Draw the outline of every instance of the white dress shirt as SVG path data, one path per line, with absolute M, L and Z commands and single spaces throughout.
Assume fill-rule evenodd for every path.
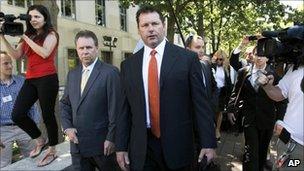
M 145 95 L 146 113 L 146 123 L 148 128 L 152 127 L 151 126 L 150 123 L 150 117 L 148 91 L 148 72 L 149 64 L 151 56 L 150 54 L 153 49 L 145 45 L 144 46 L 143 63 L 142 72 L 144 87 Z M 162 63 L 163 56 L 166 43 L 166 41 L 164 38 L 163 40 L 154 50 L 158 51 L 157 52 L 155 56 L 157 61 L 158 75 L 158 79 L 160 80 L 161 63 Z
M 82 71 L 83 72 L 85 70 L 89 70 L 89 73 L 88 78 L 89 78 L 92 72 L 92 70 L 93 70 L 96 63 L 98 59 L 98 57 L 96 57 L 95 61 L 93 63 L 86 67 L 87 66 L 81 65 L 83 66 Z
M 215 79 L 217 83 L 217 88 L 221 88 L 225 86 L 225 74 L 224 67 L 222 66 L 217 66 L 215 75 Z
M 265 69 L 267 65 L 265 63 L 265 66 L 261 69 L 257 68 L 255 64 L 253 67 L 252 72 L 250 77 L 249 77 L 251 85 L 253 86 L 251 87 L 254 87 L 257 92 L 259 87 L 258 88 L 256 81 L 258 77 L 258 72 L 259 70 L 264 71 L 265 71 Z

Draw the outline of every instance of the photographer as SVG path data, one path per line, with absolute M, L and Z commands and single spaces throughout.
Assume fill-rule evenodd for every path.
M 257 79 L 261 73 L 265 73 L 274 75 L 274 80 L 276 84 L 279 79 L 274 70 L 271 66 L 266 63 L 269 60 L 263 56 L 257 56 L 255 48 L 254 51 L 254 59 L 253 57 L 254 62 L 252 66 L 247 66 L 239 70 L 238 75 L 237 81 L 234 87 L 227 109 L 228 114 L 228 118 L 232 124 L 235 124 L 236 120 L 235 112 L 238 105 L 234 105 L 239 101 L 243 101 L 242 113 L 244 114 L 243 119 L 243 125 L 245 139 L 245 143 L 243 161 L 243 171 L 263 171 L 264 167 L 265 167 L 268 147 L 272 136 L 274 124 L 275 123 L 278 112 L 280 112 L 279 107 L 284 104 L 275 103 L 275 101 L 271 100 L 264 91 L 262 87 L 258 84 Z
M 247 47 L 249 43 L 250 43 L 251 40 L 248 39 L 253 36 L 244 36 L 241 42 L 238 47 L 234 49 L 229 60 L 230 64 L 233 68 L 236 72 L 237 71 L 242 68 L 246 66 L 248 66 L 252 64 L 253 62 L 253 58 L 254 56 L 252 50 L 253 52 L 253 47 Z M 241 53 L 246 46 L 247 48 L 244 53 L 245 59 L 246 60 L 242 59 L 240 60 L 239 58 Z
M 276 168 L 283 168 L 281 170 L 298 170 L 303 167 L 303 143 L 304 136 L 303 129 L 303 100 L 304 95 L 300 85 L 304 75 L 303 54 L 302 55 L 302 60 L 298 67 L 295 67 L 295 65 L 289 69 L 285 75 L 276 86 L 273 86 L 274 79 L 273 75 L 261 76 L 259 80 L 262 84 L 266 84 L 262 87 L 270 98 L 276 101 L 281 101 L 288 98 L 289 102 L 287 108 L 283 121 L 281 120 L 277 121 L 276 125 L 274 130 L 275 134 L 279 136 L 280 140 L 277 145 L 278 149 L 278 157 L 276 164 Z M 289 159 L 299 159 L 302 163 L 296 167 L 292 168 L 284 168 L 289 162 Z
M 57 50 L 59 38 L 58 34 L 54 29 L 51 23 L 50 15 L 46 7 L 39 5 L 34 5 L 28 8 L 27 14 L 32 18 L 26 21 L 26 30 L 24 36 L 23 34 L 17 48 L 12 47 L 6 39 L 3 34 L 0 34 L 1 41 L 4 45 L 9 55 L 16 59 L 26 56 L 28 61 L 26 75 L 26 79 L 17 97 L 12 114 L 12 121 L 16 124 L 29 135 L 31 138 L 36 140 L 36 147 L 31 152 L 29 156 L 33 158 L 38 156 L 47 145 L 47 141 L 42 136 L 40 131 L 34 121 L 26 115 L 32 105 L 38 100 L 39 100 L 42 111 L 43 120 L 47 130 L 49 147 L 43 158 L 39 161 L 38 166 L 44 166 L 52 162 L 57 157 L 56 154 L 55 146 L 58 142 L 58 128 L 54 112 L 54 108 L 59 86 L 56 68 L 55 67 L 55 58 Z

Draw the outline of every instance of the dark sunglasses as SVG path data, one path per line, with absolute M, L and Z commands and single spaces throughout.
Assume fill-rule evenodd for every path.
M 217 61 L 223 61 L 223 58 L 218 58 Z

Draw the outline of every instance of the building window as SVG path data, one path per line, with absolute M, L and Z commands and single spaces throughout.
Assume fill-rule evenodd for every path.
M 105 8 L 105 0 L 95 0 L 95 7 L 96 23 L 97 25 L 104 26 L 106 25 Z
M 76 17 L 75 13 L 76 9 L 75 4 L 75 0 L 61 0 L 61 12 L 62 16 L 63 16 L 75 19 L 75 15 Z
M 101 51 L 101 58 L 103 62 L 104 60 L 104 62 L 109 64 L 113 64 L 113 52 L 105 51 Z
M 77 55 L 77 53 L 76 49 L 69 49 L 67 50 L 68 54 L 68 69 L 71 70 L 75 68 L 75 67 L 79 65 L 80 61 Z
M 119 6 L 120 10 L 120 20 L 121 30 L 126 31 L 127 31 L 127 16 L 126 9 L 121 6 Z
M 28 7 L 32 5 L 33 5 L 33 0 L 7 0 L 7 3 L 10 5 L 12 5 L 20 7 Z
M 132 53 L 125 52 L 123 56 L 124 56 L 124 59 L 126 59 L 132 56 L 134 54 Z

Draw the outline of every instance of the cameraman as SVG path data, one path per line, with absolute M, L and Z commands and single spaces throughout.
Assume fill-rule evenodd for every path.
M 279 157 L 276 163 L 276 168 L 283 168 L 280 170 L 291 170 L 289 169 L 299 170 L 299 168 L 303 168 L 303 141 L 304 137 L 303 124 L 303 91 L 301 91 L 301 81 L 304 75 L 304 65 L 303 61 L 299 65 L 299 67 L 293 66 L 289 69 L 284 77 L 279 81 L 278 85 L 273 86 L 274 77 L 272 75 L 266 76 L 264 75 L 259 78 L 260 83 L 265 85 L 262 87 L 270 98 L 276 101 L 281 101 L 287 98 L 289 101 L 283 121 L 281 120 L 277 121 L 274 130 L 275 134 L 279 136 L 280 140 L 278 143 L 278 155 Z M 289 159 L 300 159 L 301 164 L 296 167 L 284 168 L 285 165 L 289 163 Z

